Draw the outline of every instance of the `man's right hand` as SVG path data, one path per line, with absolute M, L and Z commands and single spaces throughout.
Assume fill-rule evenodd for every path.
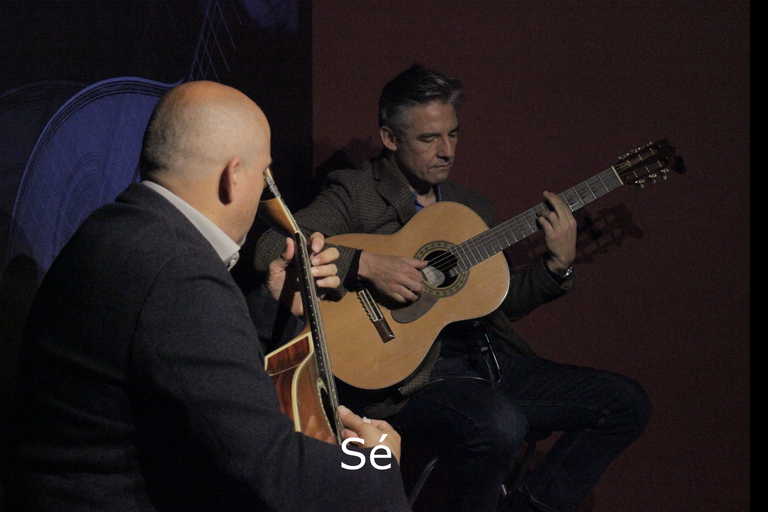
M 358 276 L 372 284 L 383 295 L 399 303 L 403 303 L 416 301 L 424 290 L 422 275 L 420 271 L 428 265 L 427 261 L 409 258 L 375 253 L 363 251 L 360 256 Z
M 362 418 L 343 406 L 339 406 L 339 417 L 346 428 L 343 434 L 344 439 L 355 437 L 363 439 L 365 447 L 371 448 L 378 445 L 383 445 L 388 447 L 399 464 L 401 452 L 401 439 L 400 435 L 390 424 L 383 420 L 373 419 L 369 420 Z

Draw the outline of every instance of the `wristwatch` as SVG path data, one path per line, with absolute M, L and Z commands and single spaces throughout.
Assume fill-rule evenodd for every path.
M 558 285 L 560 285 L 566 281 L 574 272 L 574 266 L 573 264 L 568 267 L 563 274 L 559 274 L 550 269 L 549 265 L 545 262 L 544 264 L 547 271 L 553 278 Z

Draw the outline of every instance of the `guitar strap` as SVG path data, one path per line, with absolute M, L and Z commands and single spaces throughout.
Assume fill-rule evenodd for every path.
M 482 337 L 477 338 L 480 352 L 482 357 L 485 362 L 489 376 L 489 381 L 493 384 L 498 383 L 501 378 L 501 369 L 490 337 L 490 333 L 485 322 L 481 320 L 473 322 L 482 328 Z
M 430 371 L 424 371 L 423 368 L 426 367 L 431 370 L 440 355 L 441 347 L 441 343 L 438 339 L 433 345 L 422 363 L 414 372 L 412 378 L 406 381 L 403 385 L 396 388 L 396 391 L 400 398 L 405 398 L 427 385 L 429 382 Z
M 501 372 L 497 357 L 493 347 L 492 336 L 484 320 L 480 319 L 457 322 L 446 327 L 439 337 L 442 341 L 442 355 L 449 357 L 456 357 L 464 360 L 468 375 L 459 375 L 458 378 L 468 378 L 494 384 L 500 380 Z
M 429 380 L 430 372 L 421 370 L 426 365 L 431 369 L 444 350 L 444 355 L 466 359 L 476 375 L 460 375 L 455 378 L 478 380 L 492 385 L 500 381 L 501 375 L 500 367 L 486 323 L 481 319 L 476 320 L 456 322 L 445 328 L 421 365 L 414 373 L 414 377 L 403 385 L 397 388 L 397 393 L 401 398 L 405 398 L 429 384 L 443 380 L 444 378 Z

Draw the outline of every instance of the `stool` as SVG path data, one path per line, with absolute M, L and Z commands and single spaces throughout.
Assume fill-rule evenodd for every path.
M 439 460 L 439 456 L 435 456 L 428 461 L 417 480 L 411 489 L 408 495 L 408 501 L 410 506 L 413 506 L 421 490 L 435 466 Z
M 537 442 L 544 440 L 552 435 L 552 431 L 530 429 L 525 439 L 525 444 L 521 459 L 513 470 L 508 479 L 512 483 L 508 486 L 503 483 L 500 491 L 502 500 L 508 495 L 520 486 L 529 466 L 536 449 Z M 409 505 L 413 506 L 428 478 L 439 461 L 439 456 L 437 455 L 430 458 L 422 470 L 417 480 L 412 487 L 408 495 Z
M 548 438 L 552 435 L 553 431 L 531 429 L 526 436 L 526 444 L 522 458 L 510 475 L 511 479 L 511 483 L 508 488 L 504 483 L 501 490 L 502 499 L 512 492 L 519 488 L 528 469 L 532 458 L 536 450 L 537 442 L 542 441 Z

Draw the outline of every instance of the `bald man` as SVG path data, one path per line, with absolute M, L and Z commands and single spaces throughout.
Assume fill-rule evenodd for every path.
M 363 438 L 361 453 L 368 462 L 371 448 L 380 443 L 390 447 L 393 458 L 386 462 L 377 451 L 376 464 L 360 464 L 340 447 L 295 433 L 292 422 L 281 413 L 273 382 L 265 371 L 259 335 L 272 336 L 272 323 L 279 308 L 301 315 L 301 300 L 285 278 L 294 249 L 291 240 L 270 267 L 267 279 L 258 295 L 260 316 L 252 322 L 245 298 L 229 274 L 256 214 L 270 160 L 270 125 L 258 106 L 237 90 L 211 82 L 189 82 L 172 89 L 157 105 L 145 133 L 140 163 L 141 182 L 130 185 L 115 201 L 89 215 L 56 259 L 44 279 L 30 311 L 22 345 L 13 433 L 12 471 L 5 510 L 168 511 L 408 511 L 398 466 L 399 436 L 386 422 L 367 422 L 345 409 L 341 412 L 347 436 Z M 319 235 L 310 238 L 318 287 L 338 287 L 334 248 L 322 252 L 323 240 Z M 300 328 L 300 318 L 293 316 L 289 329 Z

